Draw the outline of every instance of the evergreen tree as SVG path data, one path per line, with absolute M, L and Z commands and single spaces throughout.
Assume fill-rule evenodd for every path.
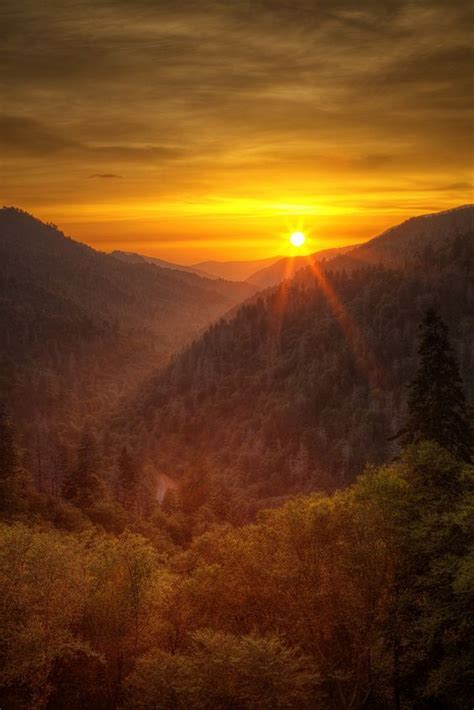
M 120 455 L 118 465 L 118 476 L 119 494 L 121 501 L 126 508 L 133 512 L 138 512 L 139 494 L 139 480 L 138 469 L 135 462 L 130 455 L 126 447 L 124 447 Z
M 0 409 L 0 507 L 2 511 L 8 511 L 12 508 L 13 502 L 12 498 L 14 494 L 14 482 L 18 468 L 17 453 L 12 425 L 6 410 L 3 406 Z
M 414 443 L 421 440 L 434 440 L 459 459 L 469 462 L 471 458 L 472 434 L 458 364 L 448 338 L 448 328 L 432 308 L 426 314 L 420 326 L 421 332 L 421 339 L 419 351 L 420 363 L 418 373 L 410 385 L 410 391 L 408 403 L 409 412 L 407 426 L 402 433 L 404 444 Z
M 89 430 L 85 430 L 81 438 L 78 449 L 76 466 L 71 471 L 64 482 L 63 493 L 64 497 L 80 507 L 85 508 L 89 507 L 99 500 L 100 496 L 104 493 L 104 485 L 99 473 L 99 458 L 96 441 Z
M 14 428 L 7 410 L 4 406 L 0 404 L 0 512 L 9 515 L 27 511 L 35 496 L 30 473 L 21 465 Z

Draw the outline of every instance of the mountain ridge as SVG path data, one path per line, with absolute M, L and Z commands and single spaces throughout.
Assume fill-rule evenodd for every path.
M 213 275 L 192 267 L 174 263 L 158 258 L 149 256 L 135 252 L 118 250 L 115 250 L 109 253 L 116 258 L 123 261 L 133 263 L 149 263 L 162 268 L 190 273 L 193 273 L 204 278 L 213 280 L 218 277 Z
M 359 245 L 355 244 L 342 247 L 335 247 L 322 250 L 304 256 L 300 255 L 289 257 L 284 257 L 270 265 L 256 272 L 246 279 L 246 281 L 261 288 L 267 288 L 276 285 L 285 278 L 292 278 L 299 269 L 307 266 L 309 261 L 321 260 L 330 261 L 339 255 L 350 251 Z
M 118 403 L 120 397 L 134 388 L 146 374 L 164 365 L 171 354 L 238 303 L 254 293 L 255 288 L 248 284 L 205 279 L 195 274 L 164 269 L 148 263 L 126 263 L 66 236 L 55 227 L 15 208 L 2 208 L 0 212 L 0 321 L 5 335 L 0 346 L 0 397 L 9 404 L 23 431 L 33 431 L 35 419 L 40 418 L 50 437 L 59 425 L 72 434 L 90 417 L 101 417 Z
M 212 260 L 202 262 L 192 265 L 192 268 L 199 269 L 212 274 L 216 277 L 221 278 L 226 278 L 239 281 L 246 281 L 251 274 L 260 269 L 270 265 L 279 260 L 281 256 L 275 256 L 264 259 L 256 260 L 247 260 L 225 261 Z

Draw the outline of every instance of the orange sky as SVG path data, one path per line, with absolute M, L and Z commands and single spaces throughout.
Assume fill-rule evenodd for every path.
M 378 1 L 242 0 L 238 3 L 159 0 L 82 0 L 81 4 L 52 0 L 7 0 L 5 14 L 6 41 L 1 52 L 3 116 L 0 120 L 1 202 L 28 210 L 40 218 L 57 223 L 65 232 L 102 250 L 126 249 L 187 263 L 213 258 L 228 259 L 260 258 L 287 251 L 288 234 L 296 229 L 307 232 L 309 250 L 362 241 L 411 216 L 472 202 L 472 57 L 470 47 L 470 2 L 383 0 Z

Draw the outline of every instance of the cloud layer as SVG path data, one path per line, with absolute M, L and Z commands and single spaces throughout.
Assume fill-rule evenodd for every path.
M 470 3 L 464 0 L 448 3 L 435 0 L 362 2 L 302 0 L 179 0 L 78 0 L 5 0 L 0 20 L 4 35 L 0 52 L 4 114 L 0 122 L 4 202 L 33 209 L 99 246 L 148 245 L 148 250 L 186 260 L 209 250 L 234 251 L 241 236 L 239 256 L 275 251 L 275 236 L 291 222 L 300 219 L 324 241 L 357 239 L 410 214 L 448 207 L 471 199 L 472 139 L 472 72 Z M 88 180 L 119 175 L 121 179 Z

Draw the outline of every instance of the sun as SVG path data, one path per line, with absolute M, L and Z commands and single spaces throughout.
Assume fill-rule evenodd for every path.
M 303 246 L 305 242 L 305 236 L 302 232 L 298 231 L 297 232 L 293 232 L 290 236 L 290 242 L 294 247 L 299 248 Z

